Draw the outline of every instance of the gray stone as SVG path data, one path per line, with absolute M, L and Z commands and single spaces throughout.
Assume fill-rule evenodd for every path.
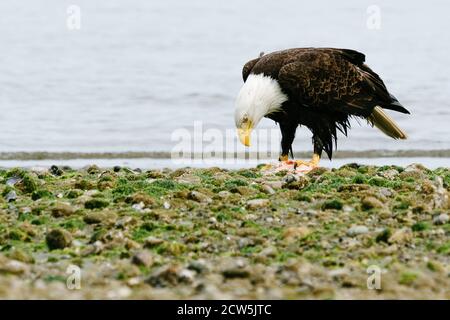
M 437 225 L 441 225 L 446 224 L 449 220 L 449 215 L 443 213 L 438 215 L 433 218 L 433 223 Z
M 252 210 L 261 208 L 268 207 L 270 203 L 271 202 L 267 199 L 255 199 L 247 201 L 247 208 Z
M 354 236 L 355 236 L 368 233 L 369 231 L 369 230 L 366 226 L 358 225 L 359 226 L 354 226 L 348 229 L 347 234 L 348 235 L 353 237 Z

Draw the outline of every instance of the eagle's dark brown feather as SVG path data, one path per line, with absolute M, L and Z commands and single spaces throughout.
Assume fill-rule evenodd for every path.
M 283 91 L 289 98 L 279 114 L 273 114 L 268 116 L 281 124 L 283 136 L 289 136 L 284 143 L 286 146 L 292 144 L 296 126 L 302 124 L 308 127 L 313 133 L 314 146 L 317 152 L 325 151 L 331 159 L 333 146 L 337 138 L 337 129 L 346 135 L 349 127 L 349 116 L 369 118 L 376 106 L 405 113 L 409 113 L 387 90 L 381 78 L 366 65 L 364 54 L 353 50 L 328 48 L 297 48 L 271 53 L 250 61 L 243 68 L 244 82 L 250 74 L 263 74 L 277 80 Z

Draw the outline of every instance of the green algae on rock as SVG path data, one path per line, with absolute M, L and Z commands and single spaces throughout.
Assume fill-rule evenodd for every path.
M 402 168 L 395 166 L 376 167 L 352 164 L 336 169 L 318 168 L 300 178 L 288 172 L 268 175 L 261 168 L 230 170 L 215 168 L 140 171 L 123 168 L 105 169 L 94 166 L 79 170 L 53 166 L 46 172 L 20 169 L 0 170 L 0 298 L 188 298 L 255 299 L 308 298 L 449 298 L 450 226 L 448 215 L 450 210 L 450 171 L 447 167 L 430 170 L 418 164 Z M 75 264 L 82 269 L 82 290 L 72 291 L 65 287 L 67 267 Z M 367 269 L 374 264 L 383 270 L 381 290 L 367 290 Z

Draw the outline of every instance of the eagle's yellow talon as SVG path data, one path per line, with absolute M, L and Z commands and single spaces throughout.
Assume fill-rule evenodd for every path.
M 318 154 L 314 154 L 312 160 L 308 161 L 300 160 L 296 160 L 295 163 L 295 168 L 296 168 L 300 166 L 305 166 L 310 168 L 311 170 L 319 166 L 320 158 L 320 157 Z

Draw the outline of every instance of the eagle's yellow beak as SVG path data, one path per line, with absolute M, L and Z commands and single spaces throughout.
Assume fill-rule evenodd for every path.
M 253 123 L 249 120 L 243 123 L 242 123 L 241 127 L 237 129 L 239 138 L 242 144 L 243 144 L 248 147 L 249 145 L 250 147 L 250 137 L 253 127 Z

